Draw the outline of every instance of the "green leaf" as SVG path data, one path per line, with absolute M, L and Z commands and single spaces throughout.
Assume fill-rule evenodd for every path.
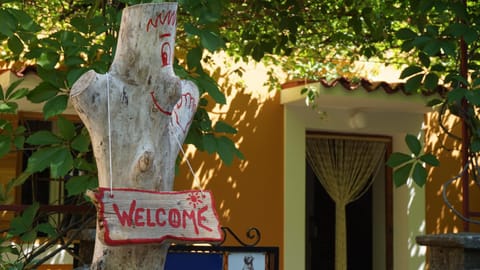
M 417 185 L 421 187 L 426 183 L 427 173 L 426 169 L 420 163 L 416 163 L 412 174 L 412 177 L 414 181 Z
M 441 99 L 431 99 L 433 100 L 428 101 L 426 105 L 430 107 L 433 107 L 443 103 L 445 101 Z
M 27 99 L 32 102 L 35 103 L 40 103 L 45 101 L 55 96 L 58 92 L 58 88 L 47 82 L 42 82 L 38 85 L 31 91 L 27 94 Z
M 413 38 L 417 37 L 417 34 L 410 29 L 406 28 L 402 28 L 396 32 L 396 37 L 402 40 L 415 39 Z
M 33 222 L 39 208 L 39 204 L 38 202 L 34 202 L 23 211 L 21 215 L 13 218 L 11 222 L 10 227 L 9 234 L 13 235 L 14 236 L 19 236 L 33 229 Z
M 10 121 L 9 121 L 5 119 L 0 119 L 0 129 L 2 129 L 5 133 L 5 131 L 12 132 L 13 128 L 13 127 Z
M 0 158 L 9 153 L 11 147 L 10 142 L 10 137 L 6 135 L 0 134 Z
M 20 88 L 15 91 L 8 97 L 7 98 L 11 100 L 18 100 L 24 97 L 28 94 L 29 90 L 28 88 Z
M 418 6 L 418 12 L 423 13 L 425 13 L 434 7 L 434 3 L 436 3 L 432 0 L 422 0 L 424 1 L 419 1 L 417 2 Z
M 206 98 L 202 97 L 201 99 L 200 97 L 199 106 L 203 106 L 204 107 L 208 105 L 208 100 Z
M 450 102 L 458 102 L 462 100 L 467 94 L 468 90 L 464 88 L 457 87 L 447 93 L 447 97 Z
M 469 84 L 467 80 L 462 76 L 458 74 L 454 73 L 449 73 L 445 78 L 445 83 L 447 83 L 451 82 L 455 84 L 460 84 L 467 85 Z
M 78 68 L 70 71 L 67 75 L 67 82 L 69 87 L 73 86 L 73 85 L 78 79 L 83 74 L 88 70 L 85 68 Z
M 467 25 L 461 23 L 457 23 L 453 22 L 455 23 L 451 23 L 445 28 L 444 33 L 446 35 L 450 35 L 457 38 L 461 37 L 461 36 L 469 30 Z
M 4 102 L 0 101 L 0 113 L 11 113 L 15 114 L 16 113 L 18 108 L 18 104 L 15 102 Z
M 405 138 L 405 141 L 408 147 L 412 153 L 416 156 L 418 156 L 420 153 L 422 149 L 421 143 L 420 142 L 415 135 L 407 134 Z
M 424 81 L 424 85 L 427 89 L 432 90 L 433 90 L 438 86 L 439 76 L 434 73 L 428 73 L 425 77 Z
M 211 154 L 216 152 L 217 150 L 217 143 L 216 139 L 213 134 L 207 134 L 202 137 L 202 141 L 204 149 L 207 153 Z
M 63 71 L 57 69 L 51 68 L 45 68 L 40 65 L 37 65 L 37 73 L 40 78 L 44 81 L 50 83 L 54 88 L 59 89 L 65 86 L 64 83 L 65 78 L 64 73 Z
M 446 55 L 454 57 L 456 56 L 457 52 L 456 47 L 457 49 L 457 43 L 456 43 L 452 41 L 443 41 L 439 44 L 441 44 L 441 47 Z
M 479 106 L 480 104 L 480 90 L 474 90 L 470 91 L 467 91 L 465 94 L 465 96 L 469 103 L 474 104 L 472 105 Z
M 424 162 L 429 165 L 434 166 L 438 166 L 440 163 L 438 159 L 434 155 L 430 154 L 425 154 L 421 156 L 420 155 L 420 160 Z
M 407 52 L 411 51 L 414 47 L 413 41 L 411 40 L 407 40 L 403 42 L 401 46 L 401 50 Z
M 73 55 L 66 58 L 65 59 L 64 63 L 68 66 L 78 66 L 85 63 L 84 59 L 76 55 Z
M 32 173 L 25 171 L 21 173 L 17 177 L 10 180 L 7 184 L 7 192 L 10 192 L 15 187 L 22 185 L 32 174 Z
M 36 228 L 32 228 L 32 229 L 26 232 L 22 235 L 20 237 L 21 241 L 26 242 L 32 242 L 36 240 L 37 238 L 37 232 Z
M 17 80 L 10 84 L 10 85 L 7 89 L 5 93 L 5 98 L 7 98 L 7 100 L 14 91 L 24 80 L 22 79 L 19 80 Z
M 7 44 L 9 49 L 16 55 L 18 55 L 22 53 L 24 49 L 24 46 L 22 42 L 16 35 L 12 35 L 8 40 Z
M 480 152 L 480 138 L 476 137 L 477 138 L 472 139 L 470 146 L 470 150 L 474 153 Z
M 216 132 L 223 133 L 236 134 L 237 132 L 237 130 L 230 125 L 222 121 L 217 121 L 216 125 L 215 123 L 214 131 Z
M 51 166 L 56 166 L 57 168 L 61 165 L 62 159 L 67 158 L 65 154 L 66 149 L 57 145 L 56 147 L 52 147 L 44 148 L 39 149 L 32 154 L 28 160 L 28 164 L 27 167 L 26 172 L 33 173 L 42 171 Z
M 65 148 L 60 148 L 56 157 L 52 160 L 51 161 L 50 167 L 51 171 L 51 177 L 56 178 L 60 178 L 65 176 L 73 167 L 73 158 L 69 149 Z
M 55 227 L 54 227 L 49 223 L 42 223 L 38 225 L 38 231 L 47 234 L 49 237 L 50 238 L 56 237 L 58 234 Z
M 89 24 L 86 18 L 76 17 L 74 18 L 72 18 L 70 22 L 72 26 L 76 28 L 78 30 L 83 33 L 88 33 L 88 26 Z
M 18 249 L 14 244 L 11 244 L 7 246 L 0 246 L 0 254 L 3 254 L 10 253 L 17 256 L 21 254 L 20 253 Z M 0 241 L 1 243 L 3 239 L 0 239 Z M 6 241 L 5 242 L 6 244 Z
M 80 152 L 88 152 L 89 150 L 90 140 L 88 136 L 82 134 L 78 134 L 73 140 L 71 144 L 71 147 L 75 150 L 79 151 Z
M 223 136 L 222 136 L 218 138 L 217 139 L 217 147 L 218 147 L 217 151 L 219 155 L 223 162 L 227 165 L 231 165 L 236 154 L 236 147 L 234 144 L 232 140 L 227 137 Z
M 67 181 L 65 186 L 67 191 L 68 196 L 71 196 L 81 194 L 85 192 L 90 189 L 94 189 L 98 187 L 98 183 L 97 178 L 94 177 L 90 175 L 82 175 L 80 176 L 75 176 L 71 178 Z
M 392 168 L 398 167 L 399 166 L 405 163 L 410 162 L 415 159 L 411 156 L 403 153 L 395 152 L 393 153 L 392 153 L 387 161 L 386 165 Z
M 28 144 L 35 145 L 47 145 L 58 144 L 62 142 L 62 140 L 50 131 L 46 130 L 42 130 L 32 134 L 32 135 L 28 137 L 26 141 Z
M 42 67 L 46 69 L 53 69 L 60 59 L 60 55 L 57 52 L 45 50 L 46 51 L 42 51 L 41 55 L 37 59 L 37 64 Z
M 466 20 L 467 19 L 469 15 L 467 9 L 466 11 L 467 5 L 462 2 L 458 2 L 452 1 L 450 6 L 454 12 L 457 18 L 464 20 Z
M 94 172 L 96 169 L 95 165 L 94 163 L 90 163 L 86 160 L 82 158 L 78 158 L 74 160 L 73 168 L 84 171 Z
M 17 149 L 22 149 L 24 145 L 25 141 L 25 136 L 18 135 L 16 136 L 15 136 L 14 140 L 14 144 Z
M 192 69 L 196 68 L 197 70 L 200 69 L 201 69 L 201 65 L 200 60 L 201 62 L 203 50 L 199 47 L 197 47 L 192 49 L 187 53 L 187 60 L 188 68 L 192 70 Z
M 13 36 L 15 31 L 16 31 L 17 22 L 14 16 L 13 17 L 10 13 L 3 9 L 0 9 L 0 18 L 2 18 L 2 22 L 0 24 L 0 34 L 2 34 L 8 37 L 9 37 Z
M 431 60 L 430 62 L 430 57 L 424 53 L 419 53 L 419 57 L 420 61 L 421 62 L 423 66 L 428 68 L 430 66 Z
M 215 81 L 209 77 L 205 75 L 198 80 L 199 87 L 204 89 L 217 103 L 222 104 L 226 104 L 226 99 L 225 95 L 221 92 L 219 88 Z
M 393 172 L 393 179 L 396 187 L 399 187 L 405 184 L 407 181 L 410 175 L 411 170 L 413 165 L 413 163 L 409 163 L 405 165 L 400 167 Z
M 477 41 L 479 37 L 478 33 L 475 30 L 471 30 L 464 33 L 464 39 L 467 44 L 471 44 L 476 41 Z
M 47 119 L 53 116 L 58 115 L 64 112 L 67 107 L 68 101 L 68 96 L 66 95 L 59 95 L 51 99 L 44 105 L 43 110 L 44 118 Z
M 28 15 L 25 11 L 18 9 L 8 9 L 8 12 L 13 15 L 18 22 L 19 26 L 23 28 L 25 30 L 31 32 L 37 32 L 41 30 L 42 28 L 32 19 L 30 15 Z
M 225 47 L 225 43 L 223 39 L 218 35 L 220 34 L 207 30 L 203 30 L 200 35 L 201 42 L 202 46 L 212 52 L 216 51 L 218 49 L 223 48 Z
M 423 74 L 418 74 L 408 79 L 406 83 L 405 84 L 405 89 L 407 93 L 412 93 L 417 91 L 420 87 L 422 82 L 423 76 Z
M 72 140 L 75 135 L 75 128 L 74 124 L 70 121 L 61 116 L 59 116 L 57 122 L 58 127 L 61 138 L 65 139 L 66 140 Z
M 410 66 L 406 68 L 401 72 L 400 79 L 403 79 L 411 76 L 418 73 L 422 72 L 424 70 L 420 67 L 416 66 Z
M 434 39 L 433 39 L 426 43 L 423 49 L 423 52 L 430 56 L 434 56 L 439 53 L 441 48 L 441 44 L 438 40 Z
M 185 32 L 191 35 L 198 36 L 200 36 L 202 32 L 202 31 L 190 23 L 189 22 L 185 22 L 187 23 L 184 23 L 184 28 Z

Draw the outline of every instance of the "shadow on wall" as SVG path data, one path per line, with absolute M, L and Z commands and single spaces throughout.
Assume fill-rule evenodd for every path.
M 457 175 L 458 175 L 461 169 L 461 141 L 448 136 L 442 131 L 438 121 L 438 112 L 427 114 L 426 121 L 426 126 L 429 127 L 426 132 L 426 143 L 425 151 L 435 154 L 440 159 L 440 166 L 427 168 L 429 177 L 425 186 L 426 198 L 426 233 L 434 234 L 443 233 L 454 233 L 463 231 L 463 221 L 451 211 L 444 202 L 442 195 L 443 184 Z M 462 190 L 462 185 L 460 177 L 447 188 L 447 197 L 449 201 L 458 211 L 462 212 L 462 203 L 463 199 Z M 470 185 L 470 201 L 469 203 L 471 211 L 480 211 L 480 189 L 472 182 Z M 450 115 L 443 120 L 443 124 L 447 129 L 452 130 L 454 135 L 460 137 L 461 135 L 461 124 L 458 118 Z M 480 232 L 480 226 L 476 225 L 470 224 L 470 231 Z
M 262 240 L 259 245 L 269 245 L 280 246 L 283 238 L 283 168 L 283 112 L 279 102 L 279 92 L 269 92 L 262 84 L 267 80 L 265 68 L 248 65 L 244 70 L 242 78 L 233 71 L 237 67 L 231 67 L 225 72 L 221 73 L 219 68 L 215 69 L 213 77 L 219 81 L 220 89 L 227 95 L 227 105 L 214 107 L 210 109 L 212 121 L 221 120 L 228 123 L 237 129 L 238 133 L 230 137 L 245 156 L 245 160 L 235 159 L 231 166 L 225 165 L 218 156 L 196 151 L 193 147 L 189 147 L 187 155 L 198 178 L 202 188 L 212 190 L 216 201 L 217 209 L 222 225 L 230 227 L 244 240 L 248 241 L 243 234 L 251 227 L 257 227 L 262 233 Z M 183 160 L 180 169 L 180 173 L 175 182 L 175 190 L 192 188 L 194 178 Z

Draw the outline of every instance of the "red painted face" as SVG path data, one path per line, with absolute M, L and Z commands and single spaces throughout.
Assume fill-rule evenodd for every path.
M 161 51 L 161 55 L 162 67 L 164 67 L 170 65 L 171 63 L 170 58 L 171 60 L 171 47 L 169 43 L 170 42 L 165 42 L 162 44 Z

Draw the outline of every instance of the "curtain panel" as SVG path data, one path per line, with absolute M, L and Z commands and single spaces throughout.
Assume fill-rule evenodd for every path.
M 307 161 L 312 168 L 316 176 L 326 191 L 336 204 L 335 237 L 335 270 L 347 270 L 346 217 L 345 208 L 347 204 L 356 200 L 362 196 L 368 190 L 372 184 L 380 164 L 383 164 L 384 156 L 386 147 L 384 142 L 372 141 L 365 141 L 356 139 L 307 138 L 306 144 L 306 151 Z

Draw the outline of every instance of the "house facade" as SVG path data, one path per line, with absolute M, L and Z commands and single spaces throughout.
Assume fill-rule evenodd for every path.
M 269 72 L 276 72 L 282 76 L 280 71 L 259 64 L 243 63 L 229 63 L 222 66 L 221 73 L 213 73 L 227 97 L 227 105 L 211 108 L 212 119 L 226 121 L 238 129 L 238 133 L 231 137 L 244 155 L 246 160 L 235 160 L 231 166 L 224 165 L 218 157 L 197 151 L 191 147 L 185 147 L 186 153 L 175 181 L 175 190 L 192 189 L 195 180 L 200 182 L 200 186 L 213 192 L 221 224 L 231 229 L 245 242 L 250 241 L 245 234 L 252 227 L 257 228 L 261 234 L 258 246 L 280 247 L 280 269 L 313 269 L 317 266 L 331 265 L 333 261 L 335 214 L 332 210 L 331 203 L 319 184 L 306 159 L 306 141 L 308 137 L 382 141 L 386 146 L 385 162 L 389 152 L 407 152 L 404 138 L 407 133 L 425 138 L 427 151 L 437 149 L 434 138 L 437 134 L 429 117 L 430 109 L 424 106 L 427 96 L 407 96 L 392 84 L 372 84 L 367 81 L 353 85 L 350 81 L 297 83 L 285 84 L 281 91 L 268 91 Z M 392 180 L 392 171 L 382 163 L 368 192 L 368 198 L 346 215 L 351 220 L 346 229 L 355 233 L 347 238 L 351 256 L 370 258 L 357 263 L 365 263 L 373 269 L 425 269 L 427 249 L 416 244 L 415 237 L 422 234 L 463 231 L 461 222 L 443 206 L 438 193 L 441 184 L 436 169 L 429 171 L 431 177 L 425 187 L 421 188 L 411 183 L 395 189 Z M 18 153 L 11 153 L 0 161 L 1 181 L 5 182 L 21 170 L 24 162 Z M 24 103 L 18 116 L 2 115 L 16 121 L 28 119 L 42 119 L 41 109 Z M 318 94 L 314 108 L 305 104 L 305 97 L 300 93 L 307 86 Z M 0 74 L 0 82 L 4 87 L 19 77 L 9 71 Z M 34 73 L 25 73 L 23 85 L 32 88 L 39 81 Z M 450 194 L 459 207 L 460 188 L 456 185 Z M 441 171 L 439 175 L 455 175 L 456 166 L 446 166 L 448 171 Z M 3 224 L 12 216 L 12 212 L 5 211 L 1 212 Z M 71 263 L 71 258 L 64 257 L 61 261 L 50 262 L 57 265 Z M 225 245 L 238 245 L 232 238 L 227 238 Z M 21 202 L 22 192 L 17 190 L 15 202 Z M 240 67 L 244 70 L 242 76 L 232 72 Z M 190 162 L 195 175 L 187 168 L 186 159 Z M 68 108 L 66 114 L 75 117 L 73 110 Z M 355 235 L 367 235 L 364 239 L 355 239 Z M 47 201 L 55 201 L 55 196 L 51 194 Z M 47 188 L 53 190 L 61 187 L 51 185 Z M 444 156 L 445 161 L 452 156 Z

